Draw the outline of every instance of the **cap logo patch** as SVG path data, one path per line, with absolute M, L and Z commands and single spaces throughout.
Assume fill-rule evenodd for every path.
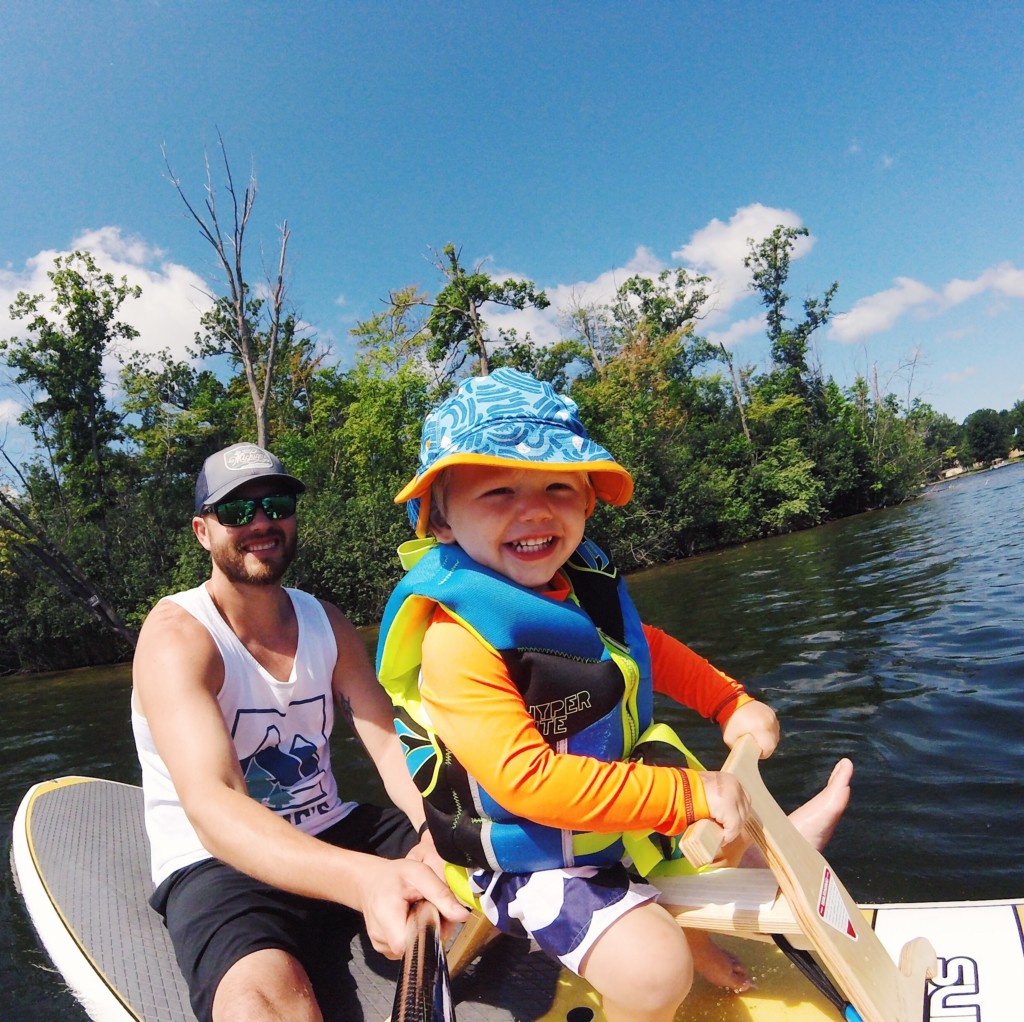
M 274 469 L 273 462 L 266 452 L 260 448 L 253 445 L 246 447 L 235 447 L 225 453 L 225 467 L 231 471 L 246 471 L 256 468 Z

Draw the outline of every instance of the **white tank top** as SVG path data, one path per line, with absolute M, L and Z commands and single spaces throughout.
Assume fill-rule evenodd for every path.
M 284 683 L 273 678 L 246 649 L 221 616 L 204 584 L 196 588 L 167 597 L 201 622 L 212 636 L 224 663 L 224 682 L 216 698 L 235 746 L 249 795 L 304 831 L 315 835 L 350 813 L 357 803 L 341 802 L 330 763 L 329 740 L 335 722 L 331 681 L 337 658 L 336 640 L 325 611 L 317 599 L 299 590 L 286 589 L 298 619 L 298 641 L 290 678 Z M 148 722 L 133 706 L 132 724 L 142 770 L 146 827 L 150 842 L 152 876 L 156 885 L 180 867 L 211 857 L 198 838 L 181 805 L 167 769 L 154 744 Z

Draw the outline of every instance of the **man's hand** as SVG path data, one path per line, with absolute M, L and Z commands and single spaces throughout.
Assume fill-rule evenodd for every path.
M 373 859 L 361 873 L 361 909 L 368 934 L 375 950 L 391 959 L 400 959 L 404 953 L 407 921 L 411 906 L 417 901 L 428 900 L 437 907 L 442 917 L 442 922 L 457 923 L 468 919 L 469 912 L 448 888 L 427 865 L 409 857 L 399 860 Z
M 780 725 L 774 710 L 765 704 L 755 700 L 744 704 L 732 714 L 723 728 L 723 737 L 727 747 L 732 748 L 742 735 L 751 734 L 761 748 L 760 758 L 768 758 L 774 751 L 778 744 L 780 736 Z

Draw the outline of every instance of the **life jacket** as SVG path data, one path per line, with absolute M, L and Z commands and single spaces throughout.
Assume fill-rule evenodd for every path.
M 609 865 L 624 857 L 623 835 L 560 830 L 529 821 L 504 809 L 472 778 L 435 733 L 420 701 L 419 686 L 422 641 L 437 604 L 474 634 L 487 648 L 500 656 L 545 739 L 560 752 L 614 761 L 628 759 L 651 724 L 653 700 L 650 654 L 638 614 L 615 567 L 596 545 L 585 538 L 564 567 L 573 595 L 563 602 L 555 601 L 478 564 L 456 545 L 437 545 L 431 540 L 406 543 L 400 552 L 409 571 L 393 592 L 385 610 L 378 647 L 377 672 L 395 707 L 395 725 L 412 776 L 425 801 L 426 815 L 439 855 L 457 865 L 523 872 L 572 865 Z

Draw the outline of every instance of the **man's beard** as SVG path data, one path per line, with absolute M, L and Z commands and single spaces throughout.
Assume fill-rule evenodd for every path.
M 252 569 L 247 565 L 245 551 L 228 539 L 211 548 L 211 556 L 214 563 L 223 575 L 232 583 L 259 586 L 270 586 L 278 584 L 295 558 L 297 549 L 297 534 L 294 530 L 290 536 L 277 528 L 269 530 L 257 537 L 248 536 L 247 543 L 264 538 L 276 538 L 282 543 L 278 557 L 272 561 L 257 561 Z

